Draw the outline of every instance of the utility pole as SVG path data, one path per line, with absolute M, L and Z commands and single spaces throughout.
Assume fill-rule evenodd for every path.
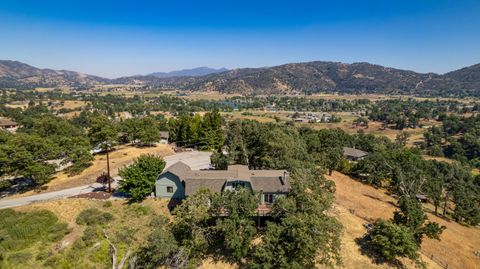
M 108 192 L 110 193 L 112 192 L 111 185 L 110 169 L 109 162 L 109 152 L 110 148 L 108 146 L 107 149 L 107 153 L 106 151 L 107 161 L 107 174 L 108 188 Z

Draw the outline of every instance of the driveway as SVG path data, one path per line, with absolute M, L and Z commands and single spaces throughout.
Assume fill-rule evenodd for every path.
M 210 157 L 212 153 L 208 152 L 193 151 L 191 152 L 185 152 L 177 153 L 164 157 L 164 159 L 166 162 L 166 168 L 180 161 L 190 166 L 192 170 L 208 169 L 210 166 Z
M 95 190 L 103 187 L 103 185 L 98 183 L 97 183 L 51 192 L 10 199 L 0 199 L 0 209 L 20 206 L 41 201 L 56 200 L 91 192 Z M 177 153 L 165 157 L 166 164 L 166 168 L 177 162 L 181 161 L 190 166 L 193 170 L 208 169 L 210 166 L 210 158 L 211 152 L 205 152 L 194 151 L 190 152 Z

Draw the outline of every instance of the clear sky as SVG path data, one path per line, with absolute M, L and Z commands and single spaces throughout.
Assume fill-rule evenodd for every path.
M 204 66 L 229 68 L 271 66 L 285 63 L 319 60 L 348 62 L 369 62 L 393 67 L 418 71 L 443 73 L 480 62 L 480 0 L 383 0 L 275 1 L 249 0 L 195 1 L 183 0 L 157 1 L 47 0 L 0 0 L 0 59 L 18 60 L 38 67 L 71 70 L 113 78 L 113 77 Z

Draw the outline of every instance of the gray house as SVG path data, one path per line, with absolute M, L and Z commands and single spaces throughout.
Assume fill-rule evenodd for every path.
M 266 205 L 273 204 L 278 197 L 286 195 L 290 190 L 289 173 L 285 170 L 249 170 L 248 166 L 240 165 L 229 165 L 227 170 L 193 170 L 187 165 L 181 162 L 177 163 L 167 168 L 158 178 L 155 185 L 155 196 L 158 197 L 178 199 L 183 199 L 203 188 L 209 189 L 214 192 L 219 193 L 228 190 L 234 190 L 239 186 L 247 188 L 260 194 L 262 205 Z

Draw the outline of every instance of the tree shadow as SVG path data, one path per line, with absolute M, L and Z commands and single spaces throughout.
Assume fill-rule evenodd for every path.
M 37 184 L 33 179 L 20 177 L 21 178 L 7 179 L 1 181 L 4 185 L 2 189 L 0 191 L 0 198 L 3 198 L 11 196 L 17 194 L 21 194 L 30 191 L 40 192 L 46 190 L 47 190 L 47 186 Z
M 359 247 L 360 253 L 365 256 L 369 257 L 373 262 L 374 263 L 378 265 L 382 264 L 386 264 L 390 267 L 400 269 L 406 269 L 406 266 L 396 259 L 392 261 L 388 260 L 387 260 L 375 251 L 371 246 L 371 240 L 370 236 L 367 234 L 362 237 L 357 238 L 356 237 L 355 242 Z
M 158 146 L 154 143 L 136 143 L 132 145 L 134 145 L 134 147 L 139 148 L 153 148 Z

